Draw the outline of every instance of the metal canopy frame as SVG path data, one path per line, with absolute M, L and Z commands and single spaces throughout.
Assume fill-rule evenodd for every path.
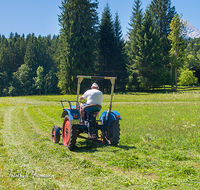
M 78 78 L 77 93 L 77 97 L 76 102 L 77 100 L 76 108 L 78 107 L 78 103 L 80 91 L 80 85 L 84 78 L 85 79 L 105 79 L 110 80 L 111 84 L 112 84 L 111 91 L 110 105 L 108 111 L 108 115 L 111 111 L 112 107 L 112 102 L 114 90 L 115 80 L 118 78 L 116 77 L 112 77 L 96 76 L 86 76 L 78 75 L 77 78 Z

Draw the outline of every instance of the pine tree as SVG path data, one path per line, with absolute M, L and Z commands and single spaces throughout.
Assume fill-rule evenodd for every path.
M 44 75 L 46 75 L 52 68 L 53 66 L 54 68 L 54 61 L 53 59 L 55 52 L 52 51 L 52 47 L 53 43 L 52 45 L 53 40 L 49 34 L 48 36 L 43 39 L 43 44 L 45 51 L 45 53 L 43 55 L 44 59 L 42 60 L 44 60 L 42 65 L 44 69 Z
M 32 71 L 31 75 L 30 76 L 31 79 L 33 79 L 33 77 L 36 77 L 36 71 L 39 65 L 38 60 L 38 51 L 37 53 L 38 46 L 38 41 L 34 34 L 33 34 L 28 37 L 27 37 L 26 41 L 27 45 L 26 46 L 26 50 L 24 58 L 24 62 Z
M 58 86 L 57 88 L 58 80 L 57 74 L 58 70 L 58 66 L 60 62 L 59 61 L 59 44 L 60 36 L 57 36 L 55 34 L 51 40 L 48 38 L 46 39 L 45 37 L 45 42 L 46 52 L 48 59 L 47 59 L 50 64 L 47 63 L 47 65 L 48 69 L 47 70 L 45 65 L 44 68 L 45 69 L 46 69 L 45 73 L 44 84 L 44 90 L 45 94 L 59 94 L 60 92 Z M 50 46 L 48 45 L 51 44 Z
M 129 40 L 126 45 L 126 50 L 128 57 L 128 63 L 129 81 L 129 85 L 130 87 L 133 85 L 138 85 L 137 76 L 138 78 L 138 72 L 136 68 L 136 56 L 138 56 L 139 49 L 138 48 L 138 33 L 141 29 L 142 22 L 143 16 L 141 5 L 141 0 L 135 0 L 134 3 L 132 12 L 132 16 L 129 24 L 130 26 L 128 34 L 129 36 Z
M 141 84 L 145 85 L 146 88 L 149 88 L 158 86 L 164 84 L 165 80 L 165 72 L 164 67 L 161 62 L 161 57 L 159 53 L 160 45 L 158 35 L 156 31 L 154 30 L 154 26 L 152 18 L 149 10 L 148 7 L 145 13 L 143 23 L 141 29 L 138 34 L 138 42 L 137 40 L 139 51 L 137 56 L 136 54 L 136 59 L 135 64 L 136 68 L 138 71 L 138 82 Z
M 8 94 L 8 89 L 10 80 L 11 82 L 12 74 L 12 70 L 11 66 L 12 60 L 12 56 L 10 55 L 12 51 L 10 44 L 8 39 L 4 38 L 4 36 L 3 36 L 1 45 L 0 54 L 0 95 L 3 96 L 7 96 Z
M 123 39 L 122 29 L 120 24 L 119 17 L 118 13 L 116 13 L 115 18 L 114 27 L 115 45 L 114 54 L 115 52 L 115 60 L 113 76 L 115 76 L 117 77 L 116 84 L 116 88 L 120 90 L 125 90 L 127 81 L 127 71 L 126 67 L 127 61 L 127 57 L 125 53 L 125 43 Z
M 12 73 L 16 71 L 17 71 L 17 70 L 20 65 L 18 63 L 18 58 L 19 54 L 18 49 L 20 48 L 16 47 L 16 44 L 18 38 L 19 38 L 18 34 L 15 34 L 15 37 L 13 33 L 10 33 L 9 42 L 8 40 L 9 44 L 9 49 L 8 49 L 10 60 L 10 65 L 9 63 L 10 68 L 10 72 Z
M 96 43 L 97 37 L 97 28 L 98 18 L 96 10 L 98 5 L 97 0 L 93 0 L 93 2 L 90 0 L 62 0 L 62 6 L 60 7 L 61 11 L 61 15 L 59 17 L 59 22 L 62 27 L 60 31 L 61 39 L 61 46 L 60 63 L 58 76 L 59 80 L 59 84 L 58 85 L 62 93 L 74 93 L 76 90 L 76 86 L 77 80 L 76 76 L 81 74 L 88 75 L 93 74 L 94 68 Z
M 25 38 L 24 33 L 20 38 L 19 36 L 15 45 L 15 49 L 17 49 L 18 53 L 17 55 L 17 59 L 18 63 L 17 64 L 18 68 L 17 69 L 23 64 L 24 64 L 24 58 L 26 49 L 25 42 Z
M 36 91 L 34 91 L 34 82 L 33 78 L 36 77 L 36 72 L 39 65 L 38 61 L 39 61 L 38 57 L 38 53 L 37 51 L 38 47 L 38 43 L 37 38 L 33 33 L 32 35 L 28 35 L 26 39 L 26 51 L 24 57 L 24 64 L 26 65 L 21 65 L 21 68 L 18 68 L 23 72 L 23 76 L 24 80 L 28 75 L 30 76 L 26 79 L 29 81 L 22 80 L 22 83 L 25 85 L 22 85 L 23 91 L 24 89 L 24 94 L 28 95 L 36 93 Z
M 101 20 L 99 28 L 99 34 L 98 53 L 98 59 L 97 72 L 99 75 L 106 76 L 112 76 L 113 74 L 113 67 L 115 64 L 115 38 L 113 22 L 111 13 L 109 5 L 107 4 L 103 11 Z M 103 80 L 101 84 L 104 91 L 104 88 L 107 92 L 109 88 L 109 87 L 107 82 Z
M 171 46 L 168 38 L 166 37 L 169 35 L 170 31 L 170 25 L 171 21 L 174 16 L 175 12 L 175 7 L 173 6 L 171 6 L 171 0 L 152 0 L 151 4 L 150 5 L 150 9 L 154 19 L 155 27 L 159 35 L 160 45 L 161 43 L 160 50 L 160 55 L 162 55 L 162 63 L 166 68 L 166 72 L 169 72 L 169 62 L 170 64 L 169 55 L 169 51 L 171 48 Z

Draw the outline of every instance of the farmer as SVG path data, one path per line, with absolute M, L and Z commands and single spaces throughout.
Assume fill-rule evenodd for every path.
M 90 90 L 87 90 L 80 98 L 80 100 L 82 100 L 86 98 L 87 98 L 87 102 L 83 104 L 80 105 L 80 111 L 81 117 L 81 121 L 83 121 L 84 114 L 84 110 L 83 108 L 88 105 L 95 104 L 101 105 L 101 104 L 103 101 L 103 93 L 99 90 L 99 86 L 95 83 L 93 83 Z

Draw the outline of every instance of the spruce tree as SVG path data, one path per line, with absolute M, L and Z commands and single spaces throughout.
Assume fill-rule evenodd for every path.
M 170 25 L 171 21 L 174 16 L 175 12 L 175 7 L 173 6 L 171 6 L 171 0 L 152 0 L 150 5 L 150 9 L 153 16 L 155 25 L 160 37 L 164 37 L 168 35 L 170 32 Z
M 134 2 L 131 19 L 129 25 L 130 26 L 128 34 L 129 40 L 126 45 L 126 50 L 128 57 L 128 63 L 129 81 L 129 87 L 131 87 L 133 85 L 138 85 L 137 76 L 138 78 L 138 71 L 136 68 L 136 56 L 138 56 L 139 49 L 138 48 L 138 33 L 141 29 L 143 15 L 141 5 L 142 5 L 141 0 L 134 0 Z
M 123 37 L 121 25 L 119 20 L 119 16 L 117 12 L 115 16 L 114 27 L 115 45 L 114 54 L 115 52 L 115 63 L 113 69 L 114 70 L 113 75 L 117 77 L 116 84 L 116 88 L 120 90 L 125 90 L 127 81 L 127 71 L 126 67 L 127 61 L 127 57 L 125 53 L 125 43 L 123 39 Z
M 19 48 L 15 45 L 18 45 L 15 43 L 19 40 L 16 40 L 19 38 L 18 34 L 15 34 L 15 37 L 13 33 L 10 33 L 9 42 L 9 49 L 8 49 L 10 60 L 10 69 L 11 73 L 16 72 L 14 71 L 18 71 L 17 70 L 20 65 L 18 64 Z
M 95 53 L 97 37 L 97 30 L 98 18 L 96 10 L 98 5 L 97 0 L 63 0 L 61 8 L 61 14 L 59 17 L 59 22 L 61 27 L 60 34 L 61 38 L 60 61 L 59 71 L 58 73 L 59 83 L 58 85 L 62 93 L 73 93 L 76 91 L 77 75 L 90 75 L 94 74 L 94 65 L 96 56 Z
M 59 42 L 60 36 L 57 36 L 55 34 L 51 40 L 47 38 L 47 40 L 45 37 L 45 46 L 47 50 L 46 51 L 47 56 L 48 54 L 48 59 L 50 64 L 46 63 L 48 64 L 47 68 L 48 67 L 45 72 L 46 72 L 44 80 L 44 90 L 45 94 L 59 94 L 60 92 L 58 87 L 57 86 L 58 82 L 57 71 L 58 73 L 59 57 Z M 49 40 L 51 45 L 52 46 L 47 45 L 49 44 Z
M 115 65 L 115 41 L 114 26 L 110 9 L 109 5 L 107 4 L 104 9 L 101 20 L 99 28 L 99 34 L 98 53 L 98 60 L 97 71 L 99 75 L 106 76 L 112 76 L 113 74 L 113 69 Z M 105 89 L 107 92 L 109 88 L 109 87 L 108 83 L 106 81 L 102 81 L 101 85 L 102 85 L 103 90 Z
M 8 89 L 10 80 L 11 82 L 12 74 L 12 67 L 11 69 L 12 57 L 14 56 L 11 56 L 12 51 L 9 40 L 3 37 L 1 45 L 0 54 L 0 90 L 1 96 L 7 96 L 8 94 Z
M 36 71 L 39 65 L 38 60 L 38 50 L 37 52 L 38 46 L 38 41 L 34 34 L 33 34 L 26 39 L 27 43 L 26 50 L 24 58 L 24 62 L 32 71 L 31 75 L 30 76 L 31 80 L 34 77 L 36 77 Z
M 18 49 L 18 53 L 19 52 L 17 56 L 18 56 L 17 61 L 18 59 L 18 66 L 17 70 L 23 63 L 24 65 L 24 58 L 26 49 L 25 42 L 25 38 L 24 33 L 19 39 L 18 37 L 15 48 Z
M 155 29 L 156 29 L 159 35 L 159 39 L 161 44 L 160 49 L 160 55 L 162 55 L 162 63 L 166 68 L 166 72 L 169 72 L 169 62 L 170 64 L 169 55 L 169 51 L 171 48 L 170 42 L 168 38 L 167 38 L 170 32 L 170 25 L 171 21 L 174 16 L 175 12 L 175 7 L 173 6 L 171 6 L 171 0 L 152 0 L 151 4 L 150 5 L 150 9 L 153 16 L 154 21 L 155 25 Z
M 164 67 L 161 62 L 162 57 L 159 53 L 160 45 L 159 38 L 157 33 L 154 29 L 154 26 L 152 18 L 149 10 L 148 7 L 145 13 L 143 23 L 141 29 L 138 34 L 138 42 L 137 40 L 139 51 L 137 56 L 136 54 L 136 57 L 135 66 L 138 72 L 138 82 L 141 84 L 145 85 L 146 88 L 149 88 L 158 86 L 164 84 L 165 80 L 165 72 Z
M 19 71 L 22 71 L 23 73 L 23 78 L 22 83 L 25 85 L 22 85 L 22 86 L 24 90 L 24 94 L 28 95 L 36 93 L 34 91 L 34 82 L 33 78 L 36 77 L 36 71 L 39 65 L 38 62 L 38 54 L 37 49 L 38 45 L 37 36 L 36 38 L 34 34 L 27 36 L 26 41 L 27 45 L 26 46 L 26 50 L 24 58 L 24 63 L 25 65 L 22 64 Z M 26 76 L 29 75 L 29 77 Z M 24 81 L 27 80 L 29 81 Z

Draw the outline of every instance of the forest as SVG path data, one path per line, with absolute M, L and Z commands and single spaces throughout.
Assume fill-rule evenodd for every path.
M 116 76 L 117 78 L 115 91 L 121 92 L 130 91 L 175 84 L 175 76 L 179 77 L 183 71 L 188 71 L 195 66 L 200 66 L 200 38 L 188 39 L 182 35 L 176 36 L 178 43 L 173 43 L 174 32 L 172 33 L 177 27 L 180 22 L 181 17 L 177 15 L 175 8 L 171 4 L 171 0 L 152 0 L 149 6 L 144 10 L 141 8 L 142 0 L 134 0 L 132 12 L 129 23 L 128 36 L 129 40 L 124 41 L 121 28 L 120 17 L 117 12 L 113 18 L 109 4 L 106 5 L 100 19 L 98 16 L 98 0 L 63 0 L 60 7 L 61 13 L 58 17 L 58 23 L 61 27 L 59 36 L 35 36 L 34 33 L 26 36 L 11 33 L 7 39 L 4 35 L 0 35 L 0 96 L 15 96 L 45 94 L 74 94 L 76 91 L 77 75 L 91 75 Z M 109 84 L 100 81 L 100 89 L 104 92 L 109 91 Z M 83 83 L 83 89 L 88 88 L 88 84 Z M 176 47 L 179 51 L 174 52 L 172 47 Z

